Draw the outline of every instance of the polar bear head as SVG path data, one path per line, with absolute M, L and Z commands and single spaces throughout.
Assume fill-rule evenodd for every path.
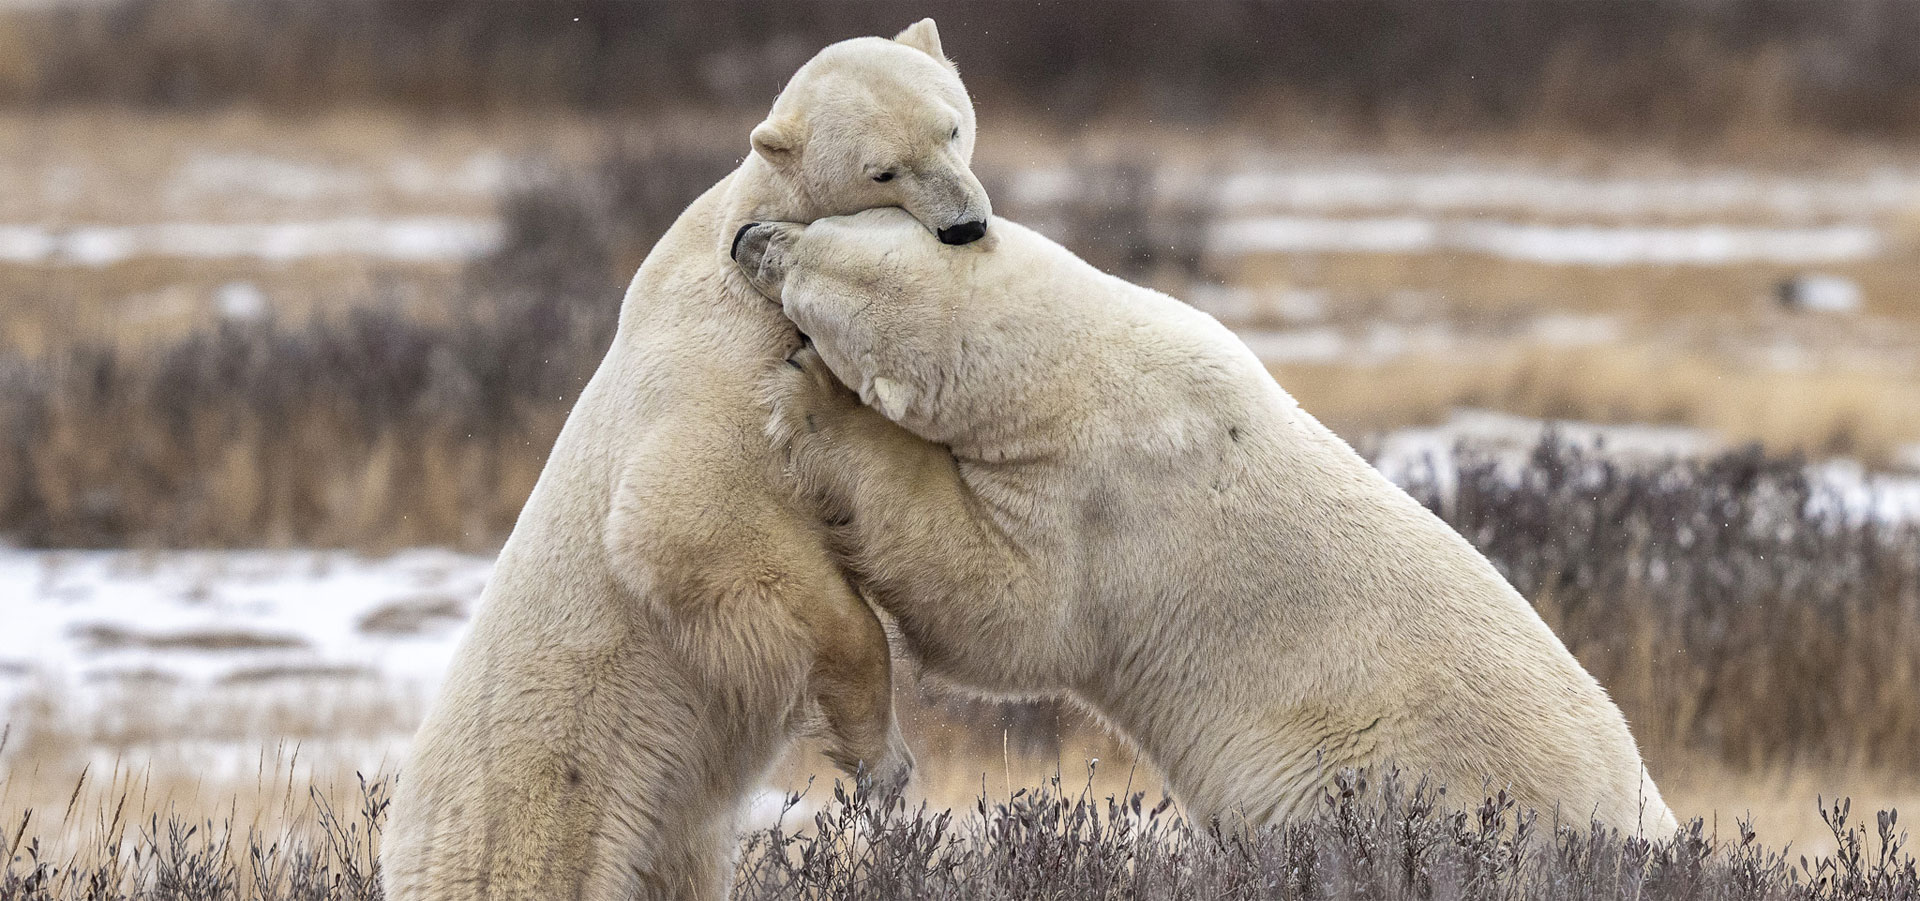
M 789 222 L 750 223 L 739 231 L 732 258 L 755 289 L 780 305 L 787 318 L 812 340 L 821 358 L 839 379 L 885 416 L 932 440 L 947 443 L 1048 414 L 1053 401 L 1036 395 L 1010 407 L 1004 398 L 1020 395 L 1040 371 L 1058 368 L 1074 342 L 1056 340 L 1035 322 L 1063 315 L 1050 295 L 1054 280 L 1075 266 L 1098 276 L 1075 257 L 1014 222 L 1002 220 L 986 238 L 963 247 L 945 247 L 901 209 L 881 208 L 802 224 Z
M 754 216 L 808 220 L 881 207 L 901 207 L 947 244 L 966 244 L 984 236 L 992 210 L 986 193 L 969 168 L 975 141 L 975 116 L 971 101 L 952 63 L 945 58 L 933 19 L 922 19 L 891 40 L 871 36 L 839 42 L 824 49 L 798 71 L 776 101 L 769 116 L 751 132 L 752 147 L 797 209 L 758 211 Z

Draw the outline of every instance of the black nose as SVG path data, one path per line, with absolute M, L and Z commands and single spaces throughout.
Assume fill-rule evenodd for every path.
M 974 220 L 939 229 L 937 235 L 941 242 L 948 245 L 963 245 L 971 243 L 983 237 L 987 229 L 987 223 L 983 220 Z
M 749 230 L 760 224 L 756 222 L 748 222 L 740 227 L 736 232 L 730 248 L 730 258 L 738 262 L 738 250 L 741 242 Z

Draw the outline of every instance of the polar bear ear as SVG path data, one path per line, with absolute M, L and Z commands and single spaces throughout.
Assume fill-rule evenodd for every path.
M 768 118 L 751 131 L 751 142 L 755 151 L 770 162 L 782 164 L 791 159 L 800 144 L 799 127 L 789 119 Z
M 895 36 L 894 41 L 922 51 L 949 68 L 953 68 L 953 64 L 945 57 L 935 21 L 931 18 L 925 18 L 911 25 Z

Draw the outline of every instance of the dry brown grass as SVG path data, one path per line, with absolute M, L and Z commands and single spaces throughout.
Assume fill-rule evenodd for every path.
M 267 265 L 249 261 L 183 261 L 176 259 L 144 259 L 100 268 L 0 264 L 0 345 L 33 357 L 53 356 L 83 340 L 132 349 L 165 345 L 217 326 L 223 317 L 217 301 L 222 288 L 232 283 L 245 283 L 268 299 L 273 320 L 289 328 L 320 318 L 340 318 L 356 309 L 375 305 L 403 309 L 422 322 L 442 321 L 460 302 L 454 293 L 461 267 L 456 263 L 400 265 L 350 258 L 326 258 Z
M 457 421 L 421 435 L 419 428 L 374 431 L 324 408 L 300 408 L 272 424 L 216 414 L 171 424 L 160 421 L 142 400 L 129 397 L 126 405 L 102 400 L 47 408 L 34 447 L 30 483 L 8 486 L 16 499 L 31 495 L 48 543 L 88 546 L 135 536 L 140 543 L 234 545 L 308 543 L 379 548 L 437 544 L 486 549 L 510 527 L 544 465 L 544 455 L 566 414 L 562 404 L 526 411 L 517 423 L 470 437 Z
M 268 649 L 285 649 L 305 647 L 308 643 L 299 636 L 263 633 L 241 630 L 222 630 L 212 629 L 159 633 L 142 632 L 107 623 L 97 623 L 77 627 L 78 637 L 90 647 L 97 650 L 143 649 L 148 650 L 213 651 L 246 651 Z
M 260 737 L 252 765 L 237 773 L 209 775 L 205 755 L 189 742 L 172 745 L 125 745 L 104 755 L 77 744 L 65 745 L 42 739 L 23 749 L 17 729 L 4 757 L 6 775 L 0 782 L 0 822 L 17 823 L 25 809 L 35 809 L 44 819 L 72 804 L 81 817 L 70 822 L 40 820 L 38 834 L 52 841 L 84 843 L 93 824 L 86 817 L 130 793 L 142 810 L 176 813 L 192 821 L 229 819 L 266 830 L 300 820 L 313 788 L 337 805 L 352 801 L 364 760 L 341 756 L 332 743 L 314 739 Z M 1025 747 L 1011 736 L 1003 755 L 997 734 L 977 723 L 927 725 L 924 720 L 912 729 L 919 768 L 909 791 L 910 802 L 963 811 L 983 796 L 1001 802 L 1021 789 L 1034 790 L 1056 775 L 1075 785 L 1090 782 L 1095 796 L 1124 796 L 1130 790 L 1158 798 L 1163 784 L 1150 767 L 1137 764 L 1122 743 L 1084 724 L 1069 730 L 1053 748 Z M 1851 797 L 1863 809 L 1920 809 L 1920 785 L 1910 773 L 1813 766 L 1757 771 L 1736 770 L 1714 761 L 1653 761 L 1653 772 L 1671 806 L 1682 819 L 1700 817 L 1725 837 L 1738 819 L 1751 817 L 1769 842 L 1809 853 L 1832 851 L 1831 835 L 1819 817 L 1819 798 Z M 767 780 L 771 788 L 803 792 L 809 806 L 826 802 L 837 773 L 811 746 L 802 745 L 784 759 Z
M 0 822 L 17 824 L 25 810 L 36 809 L 35 832 L 58 849 L 84 847 L 98 831 L 97 812 L 113 810 L 121 796 L 132 797 L 129 807 L 197 821 L 232 822 L 268 833 L 300 823 L 312 813 L 310 789 L 343 810 L 353 805 L 365 760 L 339 754 L 338 745 L 315 739 L 261 737 L 250 766 L 235 774 L 208 775 L 206 757 L 192 745 L 124 745 L 104 756 L 81 745 L 40 740 L 23 749 L 17 728 L 4 755 L 5 774 L 0 783 Z M 1150 767 L 1137 764 L 1124 745 L 1076 717 L 1055 745 L 1032 747 L 1009 735 L 1003 754 L 1000 733 L 975 722 L 930 722 L 907 705 L 918 721 L 909 728 L 920 766 L 908 793 L 911 804 L 926 802 L 933 810 L 968 810 L 983 796 L 996 804 L 1023 790 L 1031 793 L 1056 775 L 1073 786 L 1090 785 L 1094 797 L 1123 797 L 1131 790 L 1158 799 L 1164 785 Z M 1820 817 L 1819 800 L 1851 796 L 1857 809 L 1920 809 L 1920 785 L 1911 773 L 1832 766 L 1802 766 L 1755 771 L 1731 768 L 1722 763 L 1684 756 L 1651 762 L 1654 776 L 1678 817 L 1705 819 L 1709 832 L 1730 839 L 1737 820 L 1751 819 L 1770 846 L 1790 846 L 1795 853 L 1826 854 L 1835 850 L 1831 832 Z M 771 788 L 802 793 L 807 811 L 827 802 L 838 772 L 805 743 L 784 759 L 767 780 Z M 397 769 L 390 755 L 381 775 Z M 804 825 L 806 812 L 788 821 Z M 146 731 L 164 735 L 171 726 Z
M 1213 214 L 1149 195 L 1136 201 L 1100 195 L 1126 165 L 1151 179 L 1163 164 L 1199 169 L 1271 145 L 1258 129 L 1202 132 L 1174 123 L 1098 120 L 1071 129 L 1016 107 L 983 140 L 982 169 L 1004 172 L 1080 159 L 1089 181 L 1062 237 L 1094 260 L 1182 294 L 1197 275 L 1258 294 L 1300 288 L 1326 296 L 1325 323 L 1347 328 L 1385 321 L 1463 330 L 1490 343 L 1464 353 L 1403 359 L 1379 365 L 1283 365 L 1275 369 L 1311 409 L 1347 434 L 1433 421 L 1463 402 L 1537 415 L 1689 423 L 1786 448 L 1858 452 L 1884 462 L 1894 448 L 1920 440 L 1910 388 L 1920 376 L 1920 270 L 1912 224 L 1889 223 L 1900 249 L 1882 260 L 1822 268 L 1859 282 L 1868 301 L 1867 314 L 1849 320 L 1785 316 L 1769 309 L 1772 288 L 1794 268 L 1766 265 L 1592 268 L 1542 266 L 1455 254 L 1301 254 L 1195 261 L 1188 246 Z M 574 168 L 634 137 L 636 123 L 570 113 L 417 118 L 378 108 L 340 108 L 290 118 L 245 110 L 184 114 L 83 107 L 0 114 L 0 146 L 19 162 L 0 175 L 0 215 L 45 222 L 142 222 L 181 216 L 212 221 L 335 215 L 485 214 L 495 200 L 458 191 L 403 191 L 387 177 L 398 159 L 444 174 L 477 157 L 530 155 L 552 170 Z M 450 265 L 393 265 L 345 259 L 276 264 L 148 259 L 99 268 L 0 264 L 0 348 L 40 358 L 88 341 L 128 349 L 164 347 L 217 325 L 216 293 L 227 282 L 253 283 L 271 299 L 276 326 L 290 331 L 371 307 L 433 328 L 457 324 L 504 269 L 495 261 L 469 271 Z M 436 485 L 463 481 L 456 473 L 505 467 L 501 501 L 465 518 L 454 508 L 478 496 L 470 486 L 416 516 L 407 533 L 420 537 L 498 528 L 497 506 L 529 483 L 510 447 L 543 447 L 551 425 L 535 425 L 490 448 L 465 436 L 361 438 L 320 466 L 340 488 L 304 506 L 352 520 L 329 536 L 365 535 L 398 517 L 376 511 L 406 456 L 445 453 Z M 307 197 L 269 198 L 243 189 L 181 193 L 167 186 L 208 150 L 346 174 L 348 187 Z M 1603 314 L 1618 320 L 1624 338 L 1602 351 L 1533 347 L 1509 335 L 1538 315 Z M 644 123 L 653 132 L 672 132 L 724 170 L 751 115 L 699 117 L 655 110 Z M 227 517 L 315 491 L 301 486 L 234 485 L 207 508 Z M 593 290 L 610 299 L 646 246 L 624 238 L 610 255 L 586 254 L 564 265 L 605 268 Z M 144 426 L 61 424 L 55 443 L 79 457 Z M 191 452 L 202 472 L 233 473 L 254 465 L 286 466 L 298 453 L 236 448 L 225 463 Z M 1759 351 L 1784 340 L 1814 362 L 1812 371 L 1777 370 L 1756 361 Z M 1285 135 L 1296 153 L 1316 145 L 1360 150 L 1349 128 Z M 1829 153 L 1823 171 L 1857 171 L 1885 153 L 1855 143 Z M 315 454 L 346 426 L 321 413 L 282 434 L 306 433 Z M 1597 147 L 1541 151 L 1604 162 L 1609 172 L 1635 170 Z M 507 277 L 547 284 L 545 303 L 577 289 L 541 270 Z M 1235 325 L 1274 327 L 1294 325 L 1274 310 Z M 516 203 L 551 186 L 530 169 Z M 1414 128 L 1404 149 L 1415 156 L 1436 146 Z M 249 426 L 220 423 L 241 443 L 252 441 Z M 301 530 L 276 521 L 264 534 L 291 537 Z M 1023 210 L 1009 199 L 1008 213 L 1026 217 L 1061 211 Z M 682 199 L 700 187 L 690 183 L 666 194 Z M 1156 149 L 1147 162 L 1136 152 L 1143 140 Z M 48 188 L 70 176 L 77 188 Z
M 1416 296 L 1424 315 L 1460 321 L 1489 323 L 1546 312 L 1610 314 L 1628 323 L 1649 324 L 1723 317 L 1739 322 L 1761 322 L 1804 332 L 1846 328 L 1848 323 L 1782 317 L 1775 311 L 1774 292 L 1779 280 L 1810 267 L 1843 276 L 1859 283 L 1866 303 L 1862 318 L 1910 328 L 1920 323 L 1920 307 L 1909 300 L 1920 292 L 1920 249 L 1905 245 L 1869 261 L 1809 267 L 1784 264 L 1741 263 L 1707 266 L 1554 266 L 1456 253 L 1380 254 L 1257 254 L 1223 266 L 1226 282 L 1259 290 L 1310 287 L 1330 293 L 1329 317 L 1353 321 L 1396 311 L 1390 298 Z
M 722 163 L 737 156 L 756 117 L 752 112 L 654 110 L 642 120 L 557 112 L 423 117 L 370 106 L 351 106 L 284 116 L 246 108 L 186 113 L 82 105 L 36 111 L 0 110 L 0 222 L 58 228 L 99 225 L 302 222 L 357 217 L 494 217 L 504 199 L 546 190 L 559 173 L 586 173 L 625 145 L 670 137 L 681 145 L 706 147 Z M 272 316 L 286 328 L 375 306 L 433 325 L 454 319 L 474 303 L 462 261 L 401 263 L 346 257 L 322 257 L 290 261 L 140 257 L 105 266 L 0 260 L 0 349 L 45 356 L 84 341 L 131 347 L 167 343 L 219 324 L 217 292 L 231 282 L 249 283 L 267 297 Z M 706 186 L 684 183 L 673 194 L 682 204 Z M 640 258 L 618 260 L 622 282 Z
M 1673 837 L 1625 836 L 1517 808 L 1504 792 L 1476 803 L 1396 773 L 1342 773 L 1314 815 L 1283 828 L 1244 831 L 1188 821 L 1144 792 L 1114 794 L 1062 774 L 1000 800 L 983 791 L 964 811 L 915 807 L 836 784 L 829 799 L 808 804 L 795 795 L 779 821 L 744 836 L 732 894 L 739 898 L 895 899 L 944 898 L 1015 901 L 1032 898 L 1239 899 L 1542 899 L 1634 898 L 1649 901 L 1883 901 L 1913 897 L 1920 879 L 1895 811 L 1855 811 L 1851 802 L 1824 805 L 1822 814 L 1833 848 L 1792 862 L 1794 848 L 1761 837 L 1746 819 L 1723 831 L 1697 819 Z M 291 778 L 277 820 L 264 826 L 223 811 L 202 819 L 174 807 L 151 807 L 127 785 L 91 810 L 77 807 L 86 785 L 77 783 L 58 820 L 29 811 L 12 831 L 0 880 L 0 895 L 22 901 L 119 898 L 378 901 L 378 858 L 392 782 L 362 779 L 346 805 L 316 788 L 297 804 Z
M 469 613 L 469 603 L 459 598 L 440 595 L 425 595 L 392 602 L 366 614 L 356 624 L 356 628 L 363 633 L 388 635 L 414 635 L 438 628 L 450 627 L 465 621 Z
M 1292 363 L 1271 366 L 1278 381 L 1310 411 L 1348 436 L 1441 420 L 1457 407 L 1482 407 L 1542 418 L 1601 422 L 1681 424 L 1713 430 L 1736 442 L 1757 441 L 1776 453 L 1849 454 L 1880 464 L 1920 438 L 1920 386 L 1913 372 L 1860 370 L 1797 372 L 1760 369 L 1702 353 L 1639 347 L 1573 348 L 1527 345 L 1444 356 L 1412 356 L 1374 365 Z

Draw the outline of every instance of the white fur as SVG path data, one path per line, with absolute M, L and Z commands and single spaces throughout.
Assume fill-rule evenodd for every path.
M 843 530 L 849 562 L 870 597 L 898 618 L 904 638 L 934 673 L 994 693 L 1071 695 L 1137 742 L 1196 816 L 1263 825 L 1306 813 L 1339 768 L 1392 766 L 1437 777 L 1461 800 L 1505 785 L 1523 802 L 1579 826 L 1592 818 L 1627 831 L 1675 828 L 1617 708 L 1522 598 L 1481 554 L 1296 405 L 1241 342 L 1211 318 L 1169 297 L 1101 273 L 1049 240 L 1003 219 L 988 240 L 955 249 L 937 244 L 893 210 L 797 225 L 765 225 L 748 234 L 761 286 L 816 343 L 773 376 L 771 434 L 789 450 L 795 475 Z M 835 376 L 882 410 L 885 420 L 837 385 Z
M 867 37 L 829 46 L 796 74 L 755 136 L 756 151 L 731 175 L 695 201 L 651 252 L 628 290 L 612 347 L 569 419 L 499 561 L 473 624 L 403 770 L 382 860 L 389 899 L 721 898 L 730 884 L 736 810 L 796 730 L 817 723 L 836 763 L 897 784 L 913 763 L 892 719 L 887 642 L 876 616 L 845 584 L 813 519 L 796 508 L 762 437 L 759 374 L 799 345 L 793 326 L 737 272 L 727 256 L 737 227 L 753 218 L 807 219 L 884 204 L 912 208 L 928 230 L 988 214 L 987 200 L 967 166 L 974 138 L 972 106 L 950 63 L 929 54 L 938 37 L 928 20 L 893 41 Z M 911 174 L 880 185 L 865 170 L 876 161 Z

